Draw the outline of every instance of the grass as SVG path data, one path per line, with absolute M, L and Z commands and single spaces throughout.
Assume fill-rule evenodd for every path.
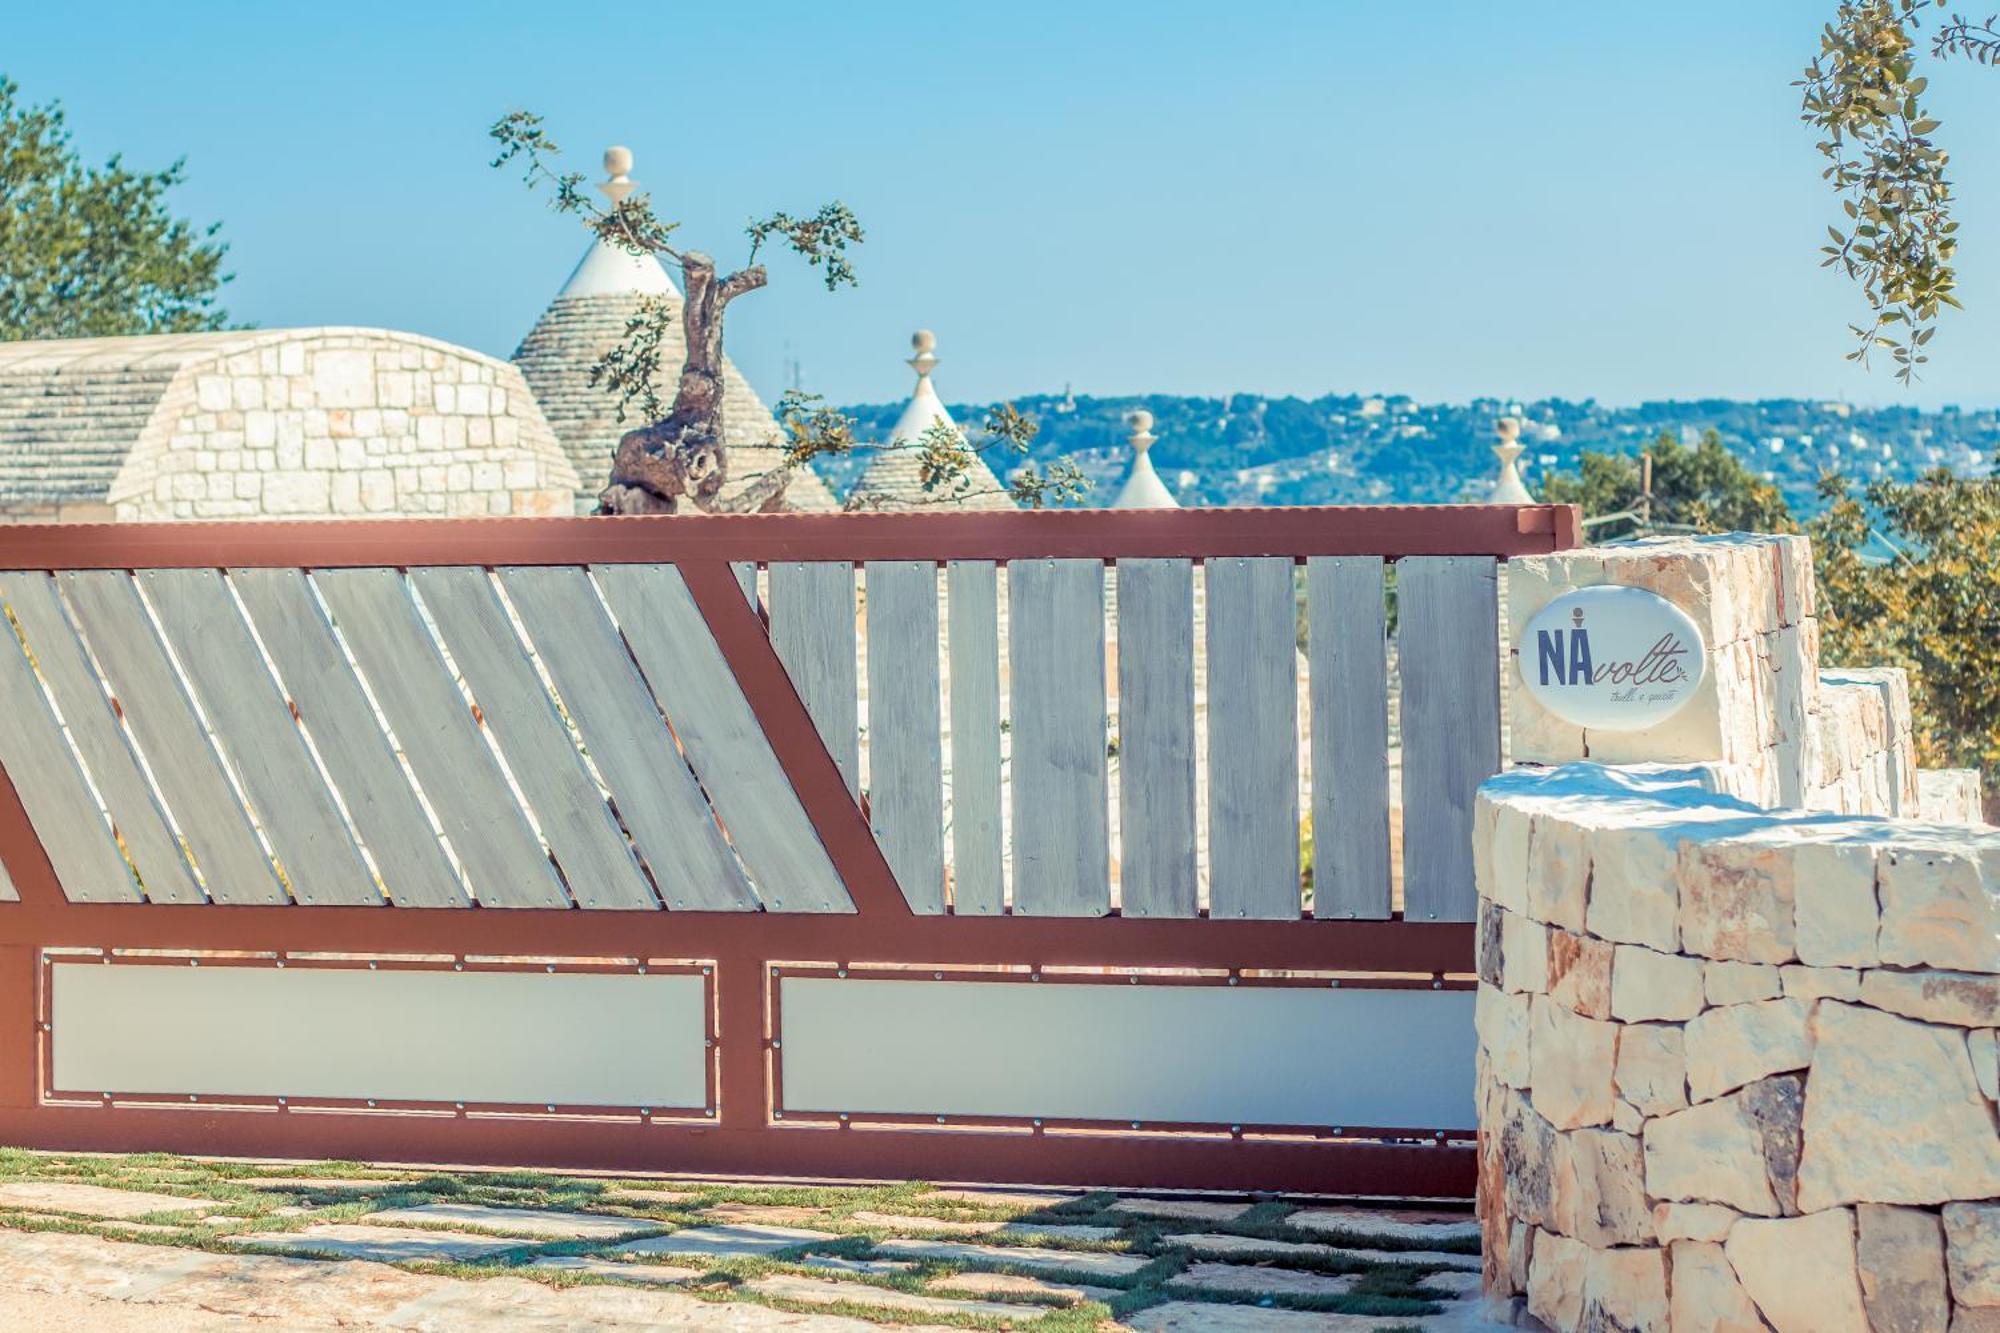
M 479 1233 L 520 1243 L 474 1261 L 404 1261 L 397 1265 L 413 1272 L 470 1279 L 509 1275 L 559 1287 L 618 1282 L 608 1275 L 530 1267 L 539 1258 L 597 1254 L 645 1232 L 727 1223 L 705 1214 L 719 1204 L 812 1208 L 820 1214 L 798 1224 L 835 1236 L 757 1257 L 701 1258 L 661 1255 L 661 1263 L 702 1271 L 672 1289 L 710 1302 L 746 1301 L 786 1310 L 979 1329 L 1031 1328 L 1036 1333 L 1090 1333 L 1104 1322 L 1170 1300 L 1418 1319 L 1438 1312 L 1442 1297 L 1422 1284 L 1446 1266 L 1389 1257 L 1418 1250 L 1477 1254 L 1477 1240 L 1430 1241 L 1293 1227 L 1294 1205 L 1265 1200 L 1229 1223 L 1145 1217 L 1111 1209 L 1118 1196 L 1101 1192 L 1035 1208 L 939 1196 L 922 1182 L 847 1187 L 584 1178 L 525 1171 L 477 1172 L 388 1171 L 349 1162 L 277 1165 L 195 1160 L 166 1155 L 104 1156 L 0 1150 L 0 1180 L 62 1181 L 215 1200 L 219 1213 L 247 1220 L 218 1226 L 171 1210 L 128 1219 L 169 1229 L 141 1234 L 108 1219 L 21 1210 L 0 1211 L 0 1228 L 74 1233 L 222 1253 L 314 1253 L 309 1240 L 275 1251 L 226 1239 L 247 1232 L 300 1232 L 317 1224 L 362 1221 L 376 1210 L 442 1203 L 594 1213 L 633 1221 L 629 1234 L 568 1241 L 482 1227 Z M 862 1212 L 965 1222 L 1106 1227 L 1115 1234 L 1102 1240 L 1063 1236 L 923 1233 L 915 1239 L 993 1248 L 1027 1247 L 1087 1255 L 1119 1252 L 1145 1261 L 1134 1273 L 1110 1276 L 1078 1268 L 1008 1263 L 1004 1255 L 914 1261 L 908 1269 L 871 1273 L 826 1271 L 803 1262 L 814 1256 L 865 1258 L 896 1230 L 852 1218 Z M 1056 1294 L 1008 1293 L 1007 1302 L 1025 1307 L 1021 1318 L 999 1319 L 975 1314 L 887 1311 L 864 1301 L 812 1304 L 749 1289 L 758 1278 L 790 1273 L 853 1284 L 858 1298 L 869 1288 L 950 1299 L 933 1282 L 971 1273 L 1002 1273 L 1117 1292 L 1109 1301 L 1066 1304 Z M 1170 1286 L 1197 1258 L 1183 1238 L 1190 1233 L 1226 1234 L 1273 1245 L 1212 1258 L 1238 1265 L 1269 1265 L 1355 1280 L 1341 1294 L 1239 1293 Z M 262 1182 L 302 1178 L 349 1181 L 361 1188 L 268 1186 Z M 628 1189 L 686 1193 L 676 1204 L 619 1196 Z M 460 1230 L 443 1220 L 413 1229 Z M 1372 1250 L 1375 1254 L 1341 1253 L 1339 1246 Z M 1291 1245 L 1319 1245 L 1321 1250 L 1286 1250 Z

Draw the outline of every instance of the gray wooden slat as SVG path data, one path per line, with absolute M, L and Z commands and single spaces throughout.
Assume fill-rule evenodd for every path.
M 1016 560 L 1009 565 L 1009 643 L 1012 825 L 1015 912 L 1040 916 L 1092 916 L 1107 913 L 1110 905 L 1107 782 L 1103 567 L 1096 559 Z
M 573 739 L 508 620 L 507 614 L 484 568 L 434 567 L 412 570 L 410 576 L 469 687 L 576 900 L 586 908 L 658 909 L 659 903 L 595 780 L 586 768 Z
M 483 907 L 564 907 L 570 901 L 507 784 L 398 571 L 361 568 L 317 572 L 312 577 L 464 869 L 473 893 Z
M 15 888 L 4 861 L 0 861 L 0 901 L 19 902 L 18 892 Z
M 13 628 L 0 622 L 0 759 L 68 900 L 78 902 L 138 901 L 141 893 L 49 707 Z
M 837 562 L 771 562 L 767 568 L 771 641 L 851 792 L 858 792 L 859 764 L 855 572 L 852 564 Z
M 1472 855 L 1474 797 L 1479 784 L 1499 770 L 1498 626 L 1496 561 L 1488 556 L 1410 557 L 1397 562 L 1398 642 L 1400 665 L 1404 838 L 1404 915 L 1407 920 L 1471 921 L 1476 910 Z
M 1219 558 L 1206 561 L 1209 803 L 1210 910 L 1212 918 L 1291 919 L 1301 915 L 1298 774 L 1296 609 L 1292 561 L 1288 558 Z
M 952 899 L 958 915 L 999 915 L 1004 909 L 998 605 L 996 565 L 985 561 L 956 561 L 948 564 L 949 680 L 951 754 Z
M 194 694 L 258 816 L 265 835 L 298 903 L 325 905 L 381 905 L 385 902 L 310 754 L 289 707 L 270 674 L 219 572 L 205 569 L 147 569 L 137 576 Z
M 732 562 L 731 569 L 747 600 L 753 608 L 759 605 L 758 588 L 758 570 L 755 561 Z
M 1121 911 L 1128 916 L 1194 917 L 1198 915 L 1193 568 L 1189 559 L 1127 559 L 1117 563 L 1118 671 L 1118 753 L 1121 851 Z
M 295 569 L 233 569 L 230 577 L 354 823 L 371 854 L 391 900 L 399 906 L 462 907 L 471 903 L 386 736 L 302 571 Z
M 871 823 L 877 840 L 913 912 L 941 913 L 945 907 L 937 570 L 929 561 L 868 562 L 865 569 L 869 699 L 869 798 Z
M 1384 562 L 1378 557 L 1317 557 L 1308 561 L 1308 625 L 1315 917 L 1385 919 L 1392 914 L 1386 629 L 1384 601 Z
M 157 903 L 199 903 L 206 899 L 122 728 L 100 680 L 86 658 L 58 598 L 51 575 L 39 572 L 0 573 L 0 597 L 11 607 L 87 770 L 138 873 L 146 898 Z
M 758 720 L 676 567 L 665 565 L 603 565 L 592 571 L 658 701 L 675 729 L 693 767 L 768 910 L 799 912 L 849 912 L 854 905 Z
M 226 904 L 273 904 L 289 899 L 256 837 L 248 815 L 229 782 L 127 574 L 116 571 L 64 571 L 59 578 L 77 624 L 122 707 L 127 722 L 187 840 L 210 899 Z
M 501 580 L 611 796 L 668 907 L 704 910 L 755 910 L 756 899 L 660 713 L 659 706 L 582 568 L 572 567 L 502 569 Z

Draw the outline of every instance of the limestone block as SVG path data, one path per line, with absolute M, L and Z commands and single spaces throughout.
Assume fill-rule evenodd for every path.
M 1812 1048 L 1808 1027 L 1811 1003 L 1794 999 L 1774 1000 L 1712 1008 L 1687 1023 L 1684 1033 L 1689 1091 L 1695 1102 L 1703 1102 L 1767 1076 L 1807 1068 Z
M 1920 769 L 1916 776 L 1918 795 L 1917 817 L 1929 822 L 1973 826 L 1982 825 L 1980 773 L 1975 769 Z
M 1654 1230 L 1644 1186 L 1642 1156 L 1639 1138 L 1614 1130 L 1584 1129 L 1567 1135 L 1567 1151 L 1559 1155 L 1553 1183 L 1554 1214 L 1562 1231 L 1596 1248 L 1646 1244 L 1653 1240 Z
M 1645 1115 L 1621 1096 L 1613 1102 L 1612 1126 L 1622 1133 L 1635 1136 L 1643 1132 Z
M 1773 965 L 1718 961 L 1704 964 L 1704 990 L 1707 1003 L 1712 1006 L 1742 1004 L 1775 998 L 1782 994 L 1782 982 L 1779 968 Z
M 1927 1333 L 1947 1327 L 1950 1317 L 1940 1216 L 1927 1210 L 1893 1205 L 1861 1204 L 1855 1208 L 1858 1270 L 1864 1306 L 1874 1333 Z
M 1612 957 L 1614 946 L 1607 942 L 1561 929 L 1551 929 L 1548 933 L 1549 952 L 1547 966 L 1548 992 L 1552 999 L 1587 1017 L 1601 1019 L 1610 1018 Z
M 1546 996 L 1533 996 L 1530 1023 L 1530 1095 L 1534 1108 L 1558 1130 L 1608 1124 L 1615 1098 L 1613 1083 L 1618 1025 L 1581 1016 Z
M 1553 814 L 1537 813 L 1533 818 L 1529 842 L 1526 892 L 1529 915 L 1545 923 L 1580 931 L 1585 928 L 1587 890 L 1590 874 L 1590 855 L 1585 833 L 1579 826 Z
M 1768 1328 L 1728 1262 L 1722 1244 L 1685 1240 L 1674 1243 L 1670 1248 L 1671 1288 L 1671 1324 L 1678 1333 L 1768 1333 Z
M 1748 699 L 1722 682 L 1732 672 L 1728 667 L 1729 653 L 1710 652 L 1707 671 L 1685 704 L 1670 717 L 1651 727 L 1629 731 L 1589 731 L 1584 738 L 1592 761 L 1613 764 L 1648 762 L 1698 762 L 1734 758 L 1730 751 L 1732 731 L 1752 725 Z
M 1648 1122 L 1643 1144 L 1646 1190 L 1654 1199 L 1672 1202 L 1704 1202 L 1724 1204 L 1742 1213 L 1773 1217 L 1782 1211 L 1765 1161 L 1764 1134 L 1745 1110 L 1740 1096 L 1705 1103 Z
M 2000 1142 L 1988 1104 L 1980 1092 L 1962 1032 L 1835 1001 L 1821 1001 L 1815 1019 L 1816 1038 L 1804 1118 L 1798 1205 L 1807 1212 L 1853 1202 L 1930 1204 L 2000 1195 Z
M 263 512 L 276 515 L 291 514 L 322 514 L 328 512 L 330 497 L 329 475 L 325 472 L 308 471 L 287 473 L 275 473 L 265 477 L 262 492 Z
M 1806 842 L 1791 849 L 1795 902 L 1795 946 L 1800 962 L 1828 966 L 1872 966 L 1877 960 L 1878 912 L 1876 890 L 1876 849 L 1864 843 Z
M 2000 1101 L 2000 1033 L 1991 1028 L 1968 1033 L 1968 1045 L 1977 1083 L 1983 1095 L 1990 1101 Z
M 1868 971 L 1863 977 L 1860 1000 L 1868 1006 L 1928 1022 L 1984 1029 L 2000 1023 L 2000 975 L 1929 970 L 1908 972 L 1877 970 Z
M 1966 849 L 1896 849 L 1883 852 L 1878 869 L 1878 888 L 1881 905 L 1880 959 L 1884 964 L 2000 972 L 2000 839 L 1974 853 Z
M 1858 1272 L 1853 1216 L 1847 1209 L 1833 1209 L 1794 1218 L 1776 1219 L 1747 1218 L 1735 1225 L 1724 1245 L 1725 1256 L 1761 1313 L 1778 1333 L 1870 1333 Z
M 1565 1150 L 1565 1141 L 1529 1104 L 1526 1098 L 1503 1088 L 1490 1105 L 1497 1108 L 1482 1121 L 1482 1141 L 1492 1140 L 1498 1150 L 1491 1164 L 1499 1174 L 1500 1195 L 1507 1216 L 1539 1226 L 1553 1225 L 1554 1164 L 1559 1152 Z M 1490 1187 L 1484 1197 L 1494 1197 Z
M 2000 1201 L 1976 1203 L 1952 1203 L 1945 1206 L 1942 1219 L 1951 1294 L 1960 1305 L 1980 1307 L 2000 1306 Z
M 1656 1238 L 1660 1244 L 1669 1245 L 1678 1241 L 1719 1242 L 1725 1239 L 1730 1228 L 1740 1215 L 1731 1209 L 1718 1204 L 1662 1202 L 1653 1207 L 1653 1221 Z
M 1480 982 L 1489 987 L 1502 987 L 1504 979 L 1503 933 L 1506 913 L 1489 900 L 1482 898 L 1479 903 L 1475 927 L 1475 971 Z
M 1667 1024 L 1627 1024 L 1619 1031 L 1615 1071 L 1615 1086 L 1621 1097 L 1648 1116 L 1667 1114 L 1687 1107 L 1686 1070 L 1682 1028 Z
M 1655 1248 L 1636 1249 L 1593 1249 L 1586 1270 L 1582 1327 L 1593 1330 L 1629 1330 L 1633 1333 L 1669 1333 L 1671 1326 L 1667 1287 L 1666 1251 Z
M 1502 916 L 1501 939 L 1504 988 L 1509 990 L 1541 993 L 1547 990 L 1548 928 L 1524 915 L 1508 911 Z
M 1633 945 L 1616 946 L 1612 975 L 1612 1014 L 1624 1022 L 1655 1020 L 1679 1021 L 1695 1017 L 1703 1008 L 1703 966 L 1701 960 L 1663 953 Z
M 1794 878 L 1791 858 L 1798 844 L 1744 839 L 1704 844 L 1693 842 L 1682 845 L 1679 866 L 1681 893 L 1679 923 L 1684 949 L 1708 958 L 1782 964 L 1794 960 Z
M 1528 1303 L 1529 1312 L 1559 1333 L 1573 1333 L 1580 1327 L 1591 1250 L 1579 1241 L 1548 1231 L 1538 1231 L 1534 1238 L 1529 1266 Z
M 1525 994 L 1511 994 L 1489 985 L 1481 985 L 1475 1000 L 1475 1023 L 1481 1050 L 1486 1058 L 1489 1075 L 1510 1087 L 1521 1088 L 1528 1086 L 1530 1073 L 1529 1052 L 1530 997 Z
M 1641 827 L 1617 827 L 1593 831 L 1587 926 L 1591 933 L 1603 939 L 1646 946 L 1666 953 L 1678 950 L 1678 850 L 1674 840 L 1659 831 Z
M 1824 998 L 1855 1001 L 1861 997 L 1861 972 L 1850 968 L 1820 967 L 1791 964 L 1781 968 L 1784 992 L 1787 997 L 1809 1000 Z

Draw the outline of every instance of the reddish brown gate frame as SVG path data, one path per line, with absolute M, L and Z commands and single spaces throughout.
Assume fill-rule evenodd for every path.
M 0 773 L 0 853 L 20 900 L 0 904 L 0 1142 L 31 1148 L 529 1165 L 589 1169 L 845 1178 L 907 1178 L 1386 1195 L 1469 1196 L 1474 1179 L 1472 1149 L 1423 1129 L 1431 1141 L 1382 1142 L 1357 1127 L 1126 1126 L 782 1116 L 773 1050 L 777 967 L 832 971 L 918 965 L 948 974 L 1003 966 L 1025 974 L 1072 969 L 1394 973 L 1452 987 L 1473 968 L 1473 926 L 1458 922 L 980 917 L 914 914 L 731 568 L 731 562 L 1351 555 L 1525 555 L 1576 545 L 1579 517 L 1570 506 L 1459 506 L 1050 513 L 453 520 L 310 524 L 0 527 L 0 570 L 675 563 L 853 900 L 854 914 L 82 903 L 68 901 L 17 794 L 33 774 Z M 559 957 L 585 968 L 675 967 L 707 974 L 712 1039 L 711 1106 L 665 1109 L 366 1103 L 280 1099 L 109 1098 L 51 1086 L 48 952 L 227 961 L 266 967 L 348 954 L 347 966 L 506 966 L 489 960 Z

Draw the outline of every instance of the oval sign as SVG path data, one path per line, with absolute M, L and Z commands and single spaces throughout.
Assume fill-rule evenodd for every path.
M 1529 692 L 1546 710 L 1573 724 L 1596 730 L 1629 731 L 1652 727 L 1673 715 L 1691 699 L 1705 672 L 1705 651 L 1698 626 L 1678 606 L 1650 591 L 1629 586 L 1609 585 L 1579 589 L 1558 597 L 1530 620 L 1517 650 L 1518 664 Z

